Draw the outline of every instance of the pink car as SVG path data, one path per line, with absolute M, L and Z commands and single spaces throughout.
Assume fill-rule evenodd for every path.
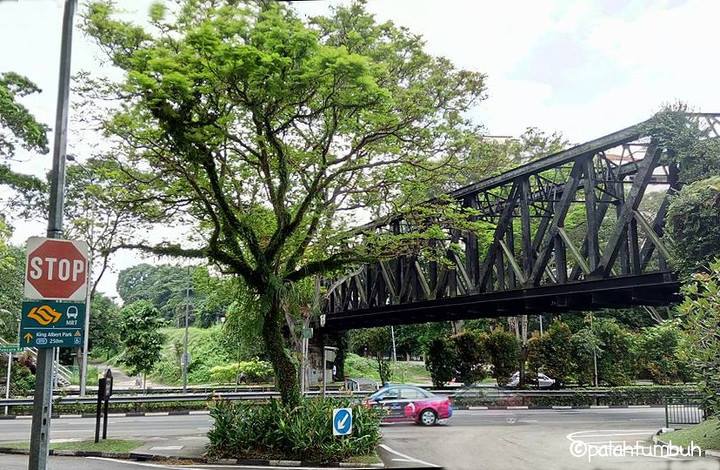
M 436 424 L 440 420 L 449 419 L 452 415 L 452 404 L 449 398 L 433 394 L 419 387 L 408 385 L 387 385 L 373 394 L 364 401 L 365 405 L 384 409 L 387 413 L 383 420 L 388 422 L 411 421 L 428 426 Z

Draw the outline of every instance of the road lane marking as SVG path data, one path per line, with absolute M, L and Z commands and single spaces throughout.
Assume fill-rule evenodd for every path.
M 157 468 L 169 470 L 186 470 L 188 467 L 183 467 L 169 466 L 154 464 L 139 462 L 129 461 L 109 458 L 95 457 L 88 457 L 88 459 L 110 462 L 128 465 L 129 466 L 139 466 L 144 467 Z M 202 470 L 200 467 L 195 470 Z
M 404 459 L 406 459 L 412 462 L 432 467 L 439 467 L 438 465 L 434 464 L 414 458 L 396 451 L 384 444 L 380 444 L 379 447 L 385 450 L 390 453 L 394 454 Z

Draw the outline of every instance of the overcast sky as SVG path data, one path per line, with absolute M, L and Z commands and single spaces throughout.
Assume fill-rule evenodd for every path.
M 698 111 L 720 111 L 720 94 L 717 89 L 720 66 L 714 53 L 717 48 L 717 20 L 720 16 L 720 0 L 528 0 L 524 1 L 470 0 L 368 0 L 368 8 L 382 20 L 391 20 L 425 36 L 429 52 L 450 58 L 460 67 L 485 73 L 488 77 L 488 97 L 472 114 L 493 135 L 519 135 L 528 125 L 562 133 L 577 144 L 643 120 L 667 103 L 682 99 Z M 23 101 L 40 120 L 50 125 L 54 120 L 63 0 L 0 0 L 0 72 L 13 71 L 26 75 L 43 89 L 43 93 Z M 99 55 L 93 44 L 76 29 L 73 51 L 73 71 L 102 69 Z M 114 296 L 117 271 L 142 261 L 139 257 L 126 253 L 114 262 L 114 272 L 107 274 L 99 289 Z M 43 175 L 51 166 L 51 156 L 27 157 L 13 166 L 18 170 Z M 45 225 L 16 222 L 15 243 L 22 243 L 30 235 L 44 235 Z M 303 14 L 319 14 L 340 0 L 322 0 L 295 4 Z M 124 0 L 116 2 L 139 18 L 144 17 L 152 0 Z M 82 146 L 71 140 L 69 151 Z

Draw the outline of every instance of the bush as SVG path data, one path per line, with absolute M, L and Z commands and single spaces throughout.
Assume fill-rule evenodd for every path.
M 278 401 L 272 400 L 267 404 L 252 404 L 244 402 L 219 401 L 210 409 L 214 424 L 208 435 L 209 440 L 208 455 L 212 458 L 232 458 L 291 459 L 321 463 L 341 461 L 353 456 L 372 454 L 380 439 L 380 415 L 378 410 L 350 404 L 347 400 L 324 399 L 304 399 L 298 407 L 290 409 L 285 407 Z M 332 409 L 347 406 L 353 408 L 353 430 L 350 436 L 339 437 L 332 434 Z
M 484 364 L 486 357 L 486 352 L 484 342 L 484 336 L 472 331 L 469 331 L 452 336 L 451 343 L 456 352 L 455 360 L 455 378 L 467 386 L 485 379 L 486 374 Z
M 489 356 L 489 361 L 492 366 L 492 374 L 500 386 L 506 384 L 510 377 L 518 367 L 520 355 L 520 345 L 515 335 L 501 328 L 495 328 L 487 336 L 485 340 L 486 349 Z
M 454 365 L 456 361 L 456 353 L 455 349 L 448 339 L 444 337 L 437 337 L 431 341 L 427 351 L 426 362 L 426 368 L 430 373 L 432 382 L 435 387 L 441 387 L 454 378 Z
M 236 383 L 239 375 L 243 376 L 246 382 L 256 383 L 269 381 L 273 374 L 272 365 L 268 362 L 255 359 L 249 361 L 245 361 L 224 365 L 212 367 L 210 370 L 210 377 L 213 382 L 224 383 Z
M 685 372 L 689 369 L 689 365 L 681 357 L 680 349 L 681 333 L 676 322 L 667 322 L 663 324 L 645 328 L 638 337 L 637 346 L 638 363 L 645 373 L 657 384 L 668 384 L 689 378 Z
M 540 370 L 556 380 L 556 386 L 560 387 L 567 381 L 567 377 L 572 373 L 573 368 L 572 357 L 572 332 L 567 324 L 558 320 L 554 320 L 543 336 L 534 336 L 530 342 L 529 348 L 531 351 L 530 357 L 531 369 L 536 371 Z

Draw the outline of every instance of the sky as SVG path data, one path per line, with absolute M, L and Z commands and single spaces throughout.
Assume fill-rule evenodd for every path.
M 529 0 L 523 1 L 467 0 L 367 0 L 368 9 L 380 20 L 390 20 L 424 36 L 428 52 L 450 58 L 457 66 L 487 74 L 487 98 L 472 111 L 472 117 L 491 135 L 518 135 L 529 126 L 563 133 L 571 142 L 580 143 L 647 119 L 664 104 L 683 100 L 697 111 L 720 112 L 720 93 L 716 84 L 720 66 L 713 53 L 717 45 L 716 22 L 720 15 L 720 2 L 711 0 Z M 54 123 L 63 0 L 0 0 L 0 73 L 12 71 L 25 75 L 39 85 L 43 92 L 22 101 L 43 123 Z M 73 73 L 84 70 L 96 73 L 111 73 L 94 44 L 76 28 L 73 46 Z M 114 258 L 113 269 L 101 281 L 100 290 L 114 296 L 118 271 L 145 260 L 134 253 L 125 253 Z M 51 168 L 51 156 L 24 155 L 12 165 L 17 170 L 42 176 Z M 15 221 L 14 243 L 23 243 L 28 236 L 44 234 L 45 223 Z M 302 15 L 323 14 L 330 6 L 348 2 L 343 0 L 321 0 L 294 3 Z M 122 8 L 139 20 L 145 17 L 152 0 L 121 0 Z M 69 142 L 69 153 L 82 153 L 82 135 L 73 134 Z

